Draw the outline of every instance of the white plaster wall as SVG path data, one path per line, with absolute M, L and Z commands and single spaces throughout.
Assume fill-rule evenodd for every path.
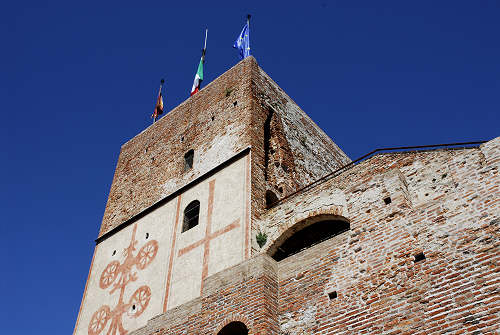
M 165 289 L 166 268 L 165 266 L 168 262 L 173 223 L 175 219 L 175 207 L 176 203 L 174 199 L 101 243 L 97 246 L 87 288 L 87 293 L 82 304 L 76 334 L 89 334 L 88 327 L 94 313 L 103 305 L 108 305 L 112 311 L 116 307 L 120 293 L 119 289 L 110 295 L 113 285 L 105 289 L 100 288 L 99 283 L 102 272 L 110 262 L 116 260 L 123 264 L 125 258 L 123 254 L 124 249 L 129 246 L 134 228 L 136 225 L 136 249 L 132 254 L 137 255 L 141 247 L 149 241 L 156 240 L 158 244 L 158 250 L 154 259 L 145 269 L 139 271 L 134 265 L 132 272 L 137 274 L 137 279 L 128 284 L 124 292 L 124 301 L 128 302 L 135 290 L 144 285 L 150 286 L 151 298 L 147 307 L 139 317 L 131 317 L 128 313 L 122 314 L 122 323 L 124 328 L 128 330 L 135 329 L 146 324 L 147 320 L 156 315 L 162 310 L 162 302 Z M 112 320 L 109 320 L 101 334 L 106 334 L 110 326 Z M 117 254 L 112 256 L 115 249 Z M 150 234 L 146 240 L 146 233 Z M 120 279 L 116 277 L 115 283 Z
M 125 330 L 130 331 L 145 326 L 148 320 L 163 312 L 166 298 L 168 310 L 200 296 L 202 285 L 202 275 L 205 245 L 201 244 L 179 256 L 179 251 L 205 238 L 206 233 L 210 182 L 214 182 L 214 188 L 211 233 L 215 232 L 237 222 L 231 230 L 210 240 L 207 276 L 237 264 L 244 260 L 245 232 L 245 208 L 248 195 L 245 190 L 247 157 L 243 157 L 180 195 L 179 217 L 176 228 L 176 241 L 173 240 L 178 201 L 177 197 L 100 243 L 97 247 L 75 333 L 79 335 L 94 335 L 87 331 L 93 315 L 102 305 L 108 305 L 111 311 L 115 310 L 120 294 L 120 288 L 110 295 L 113 285 L 103 290 L 98 284 L 103 271 L 110 262 L 117 261 L 123 264 L 125 257 L 122 251 L 129 246 L 135 226 L 136 231 L 135 240 L 137 241 L 133 255 L 137 255 L 141 247 L 150 241 L 157 240 L 158 250 L 152 262 L 141 271 L 134 265 L 131 272 L 136 278 L 127 285 L 124 291 L 124 301 L 128 302 L 133 293 L 141 286 L 146 285 L 151 289 L 151 297 L 148 305 L 140 317 L 134 317 L 132 311 L 125 311 L 121 316 L 122 324 Z M 182 234 L 183 211 L 192 200 L 200 201 L 199 225 Z M 109 319 L 106 325 L 99 334 L 107 334 L 113 319 Z M 166 297 L 168 275 L 171 283 Z M 172 267 L 168 265 L 173 251 Z M 150 236 L 146 240 L 146 232 Z M 118 275 L 114 283 L 120 279 Z
M 238 224 L 232 229 L 210 240 L 209 244 L 208 269 L 207 276 L 237 264 L 244 260 L 245 228 L 245 207 L 246 203 L 245 182 L 246 157 L 244 157 L 187 191 L 182 195 L 180 220 L 177 233 L 178 239 L 176 245 L 172 276 L 172 284 L 168 301 L 168 310 L 200 296 L 202 288 L 202 274 L 205 249 L 206 245 L 202 244 L 178 257 L 179 251 L 203 239 L 206 235 L 209 194 L 209 183 L 214 182 L 213 206 L 210 233 L 214 234 L 235 222 Z M 181 234 L 184 208 L 193 200 L 200 200 L 200 210 L 199 225 Z

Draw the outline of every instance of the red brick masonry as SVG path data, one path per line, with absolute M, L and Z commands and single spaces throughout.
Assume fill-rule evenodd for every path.
M 206 278 L 201 297 L 153 318 L 145 327 L 129 333 L 135 335 L 170 334 L 214 334 L 233 319 L 245 323 L 253 334 L 497 334 L 500 321 L 500 220 L 499 191 L 500 137 L 475 148 L 394 153 L 375 156 L 334 178 L 296 196 L 262 214 L 257 224 L 269 234 L 269 240 L 259 254 L 238 265 Z M 332 209 L 350 221 L 350 230 L 278 262 L 270 258 L 266 252 L 273 242 L 303 219 L 313 215 L 332 213 Z M 426 256 L 424 260 L 415 263 L 415 256 L 421 252 Z M 330 300 L 328 293 L 337 292 L 337 297 Z M 385 197 L 391 197 L 391 204 L 383 202 Z

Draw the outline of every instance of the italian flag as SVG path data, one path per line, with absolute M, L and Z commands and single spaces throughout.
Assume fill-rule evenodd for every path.
M 203 67 L 205 56 L 206 49 L 202 49 L 202 55 L 200 61 L 194 80 L 190 96 L 191 96 L 198 92 L 200 88 L 200 85 L 203 80 Z

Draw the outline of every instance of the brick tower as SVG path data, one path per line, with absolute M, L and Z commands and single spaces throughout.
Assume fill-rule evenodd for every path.
M 77 335 L 154 334 L 249 334 L 430 333 L 448 329 L 453 333 L 470 321 L 450 321 L 469 317 L 473 326 L 486 331 L 498 320 L 498 313 L 483 314 L 498 307 L 493 290 L 499 275 L 490 268 L 499 261 L 498 245 L 499 227 L 498 182 L 499 138 L 477 147 L 417 152 L 400 152 L 375 156 L 357 165 L 349 165 L 350 159 L 261 69 L 253 57 L 249 56 L 122 146 L 74 331 Z M 451 296 L 458 291 L 467 293 L 472 305 Z

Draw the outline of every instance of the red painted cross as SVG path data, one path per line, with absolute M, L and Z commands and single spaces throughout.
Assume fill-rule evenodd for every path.
M 215 180 L 209 181 L 209 196 L 208 201 L 207 222 L 205 236 L 204 238 L 190 245 L 183 248 L 178 251 L 178 255 L 179 257 L 200 246 L 204 245 L 203 267 L 202 271 L 202 275 L 201 292 L 203 289 L 203 280 L 207 277 L 208 273 L 208 263 L 210 248 L 210 241 L 240 226 L 239 218 L 229 225 L 223 228 L 212 233 L 211 228 L 213 207 L 214 195 L 214 190 Z

